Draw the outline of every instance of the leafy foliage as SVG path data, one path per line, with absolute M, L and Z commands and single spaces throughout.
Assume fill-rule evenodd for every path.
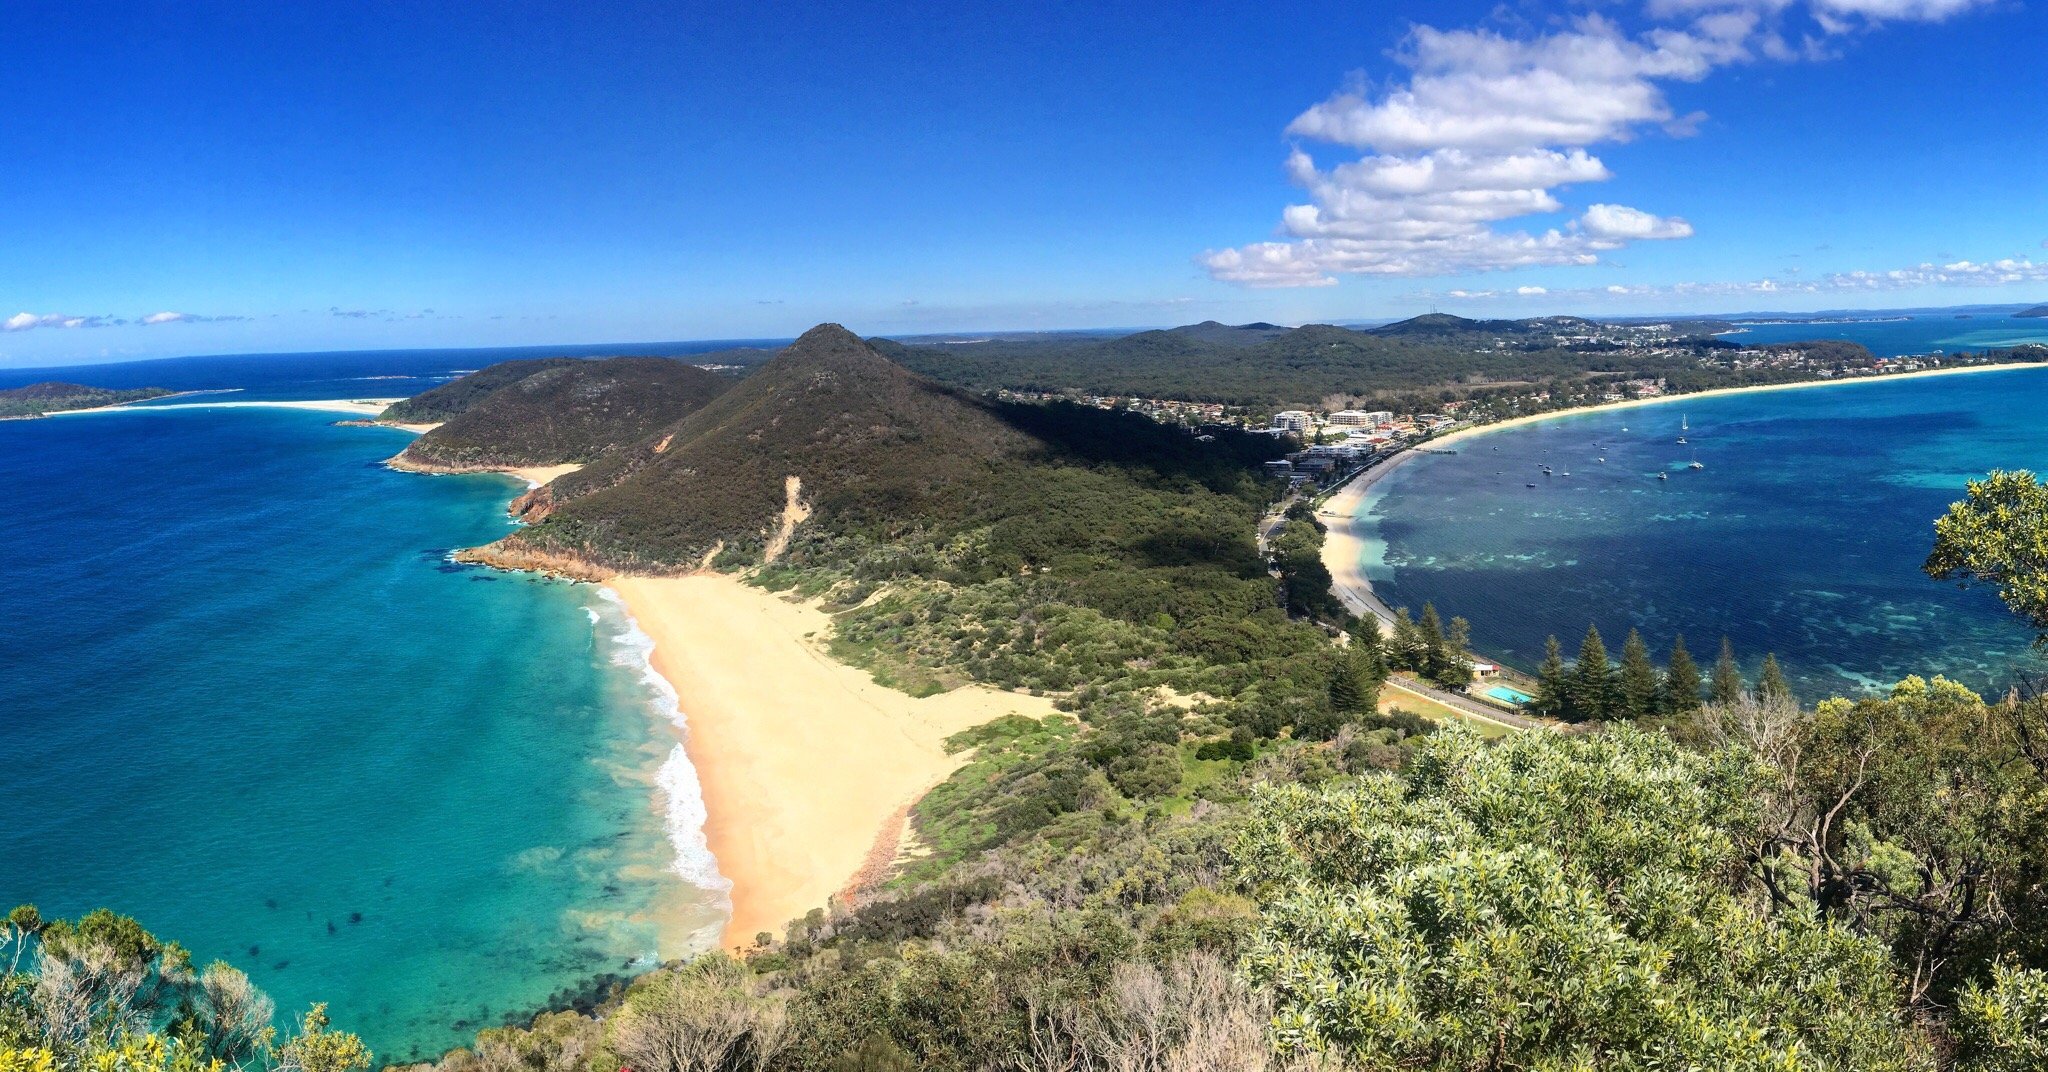
M 315 1006 L 303 1019 L 299 1033 L 277 1045 L 272 1002 L 238 970 L 221 962 L 196 971 L 186 950 L 160 940 L 131 919 L 101 908 L 74 921 L 45 919 L 31 905 L 15 908 L 0 927 L 0 951 L 11 959 L 0 979 L 0 1068 L 12 1072 L 223 1072 L 226 1068 L 297 1072 L 364 1072 L 372 1057 L 355 1035 L 329 1030 L 323 1007 Z
M 1364 1067 L 1559 1068 L 1883 1069 L 1913 1067 L 1919 1056 L 1899 1014 L 1882 945 L 1825 923 L 1770 917 L 1726 883 L 1765 772 L 1741 750 L 1693 755 L 1660 736 L 1623 729 L 1596 737 L 1516 736 L 1489 748 L 1463 730 L 1432 736 L 1402 778 L 1374 778 L 1318 789 L 1283 785 L 1261 790 L 1237 854 L 1239 873 L 1270 903 L 1245 964 L 1252 978 L 1275 994 L 1275 1035 L 1286 1049 L 1335 1053 Z
M 1967 498 L 1952 505 L 1946 515 L 1935 521 L 1935 543 L 1923 569 L 1936 580 L 1953 580 L 1966 587 L 1978 584 L 1992 585 L 2010 610 L 2036 631 L 2038 644 L 2048 644 L 2048 487 L 2041 484 L 2027 471 L 1995 471 L 1982 480 L 1968 482 Z

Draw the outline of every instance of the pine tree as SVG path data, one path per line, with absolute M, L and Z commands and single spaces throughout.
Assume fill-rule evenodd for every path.
M 1445 639 L 1441 618 L 1432 603 L 1425 602 L 1418 623 L 1417 632 L 1422 649 L 1422 661 L 1415 669 L 1429 679 L 1435 680 L 1443 658 Z
M 1362 645 L 1370 648 L 1384 657 L 1385 641 L 1381 623 L 1376 614 L 1368 613 L 1353 620 L 1348 629 L 1352 646 Z
M 1724 636 L 1721 646 L 1720 653 L 1713 668 L 1710 689 L 1710 700 L 1716 704 L 1731 704 L 1741 700 L 1745 691 L 1744 682 L 1735 658 L 1731 642 Z
M 1630 718 L 1654 717 L 1660 713 L 1658 701 L 1659 681 L 1657 670 L 1651 660 L 1645 643 L 1638 630 L 1631 628 L 1625 642 L 1617 679 L 1618 709 L 1610 717 L 1625 715 Z
M 1538 716 L 1550 718 L 1565 718 L 1569 707 L 1568 700 L 1569 684 L 1566 667 L 1561 654 L 1561 646 L 1556 636 L 1551 634 L 1546 641 L 1546 656 L 1538 671 L 1536 694 L 1530 706 Z
M 1373 710 L 1377 705 L 1378 695 L 1386 675 L 1376 649 L 1354 641 L 1341 655 L 1331 674 L 1328 691 L 1331 708 L 1340 712 L 1357 713 Z
M 1755 694 L 1759 700 L 1764 701 L 1789 699 L 1792 695 L 1790 687 L 1773 653 L 1768 652 L 1761 666 Z
M 1675 639 L 1662 685 L 1660 700 L 1664 713 L 1671 715 L 1685 715 L 1699 708 L 1702 680 L 1699 670 L 1686 648 L 1682 634 Z
M 1568 716 L 1574 721 L 1608 718 L 1614 705 L 1611 698 L 1613 671 L 1597 626 L 1589 625 L 1572 672 L 1572 685 L 1570 690 L 1571 708 Z
M 1425 664 L 1427 650 L 1418 626 L 1409 616 L 1405 608 L 1396 609 L 1396 615 L 1391 640 L 1385 647 L 1387 665 L 1393 669 L 1419 672 Z
M 1432 670 L 1431 678 L 1440 686 L 1454 690 L 1466 688 L 1472 682 L 1473 664 L 1469 654 L 1470 640 L 1470 623 L 1462 617 L 1455 617 L 1450 620 Z

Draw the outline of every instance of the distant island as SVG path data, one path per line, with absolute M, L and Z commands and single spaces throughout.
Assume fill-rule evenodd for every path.
M 2041 304 L 2013 314 L 2015 318 L 2048 318 L 2048 304 Z
M 95 387 L 56 381 L 49 381 L 16 388 L 0 389 L 0 419 L 22 419 L 39 417 L 58 412 L 106 407 L 168 396 L 175 393 L 165 388 L 151 387 L 121 390 Z

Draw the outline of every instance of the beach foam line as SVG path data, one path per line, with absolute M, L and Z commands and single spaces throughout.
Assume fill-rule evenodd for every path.
M 719 896 L 728 915 L 732 882 L 721 873 L 704 829 L 709 817 L 698 775 L 682 743 L 677 743 L 658 771 L 656 782 L 661 794 L 669 840 L 676 853 L 670 869 L 689 885 Z M 639 683 L 647 690 L 649 707 L 656 716 L 688 734 L 688 721 L 675 688 L 653 666 L 654 639 L 637 624 L 624 600 L 609 587 L 599 587 L 597 596 L 615 610 L 624 627 L 608 636 L 613 664 L 637 671 Z M 586 608 L 596 629 L 603 617 L 596 608 Z

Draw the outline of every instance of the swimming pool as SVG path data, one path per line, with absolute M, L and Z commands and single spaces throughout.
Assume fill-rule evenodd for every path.
M 1520 690 L 1504 685 L 1496 685 L 1487 689 L 1484 694 L 1489 698 L 1515 706 L 1523 706 L 1533 701 L 1534 697 Z

